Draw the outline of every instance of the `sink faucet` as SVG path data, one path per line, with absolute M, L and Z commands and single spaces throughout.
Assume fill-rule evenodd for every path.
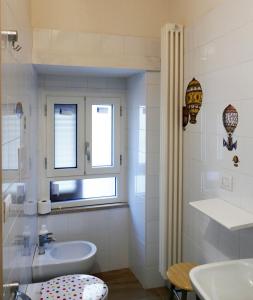
M 52 233 L 47 233 L 43 234 L 40 234 L 39 237 L 39 255 L 41 255 L 45 254 L 45 245 L 46 243 L 50 243 L 56 240 L 52 237 Z

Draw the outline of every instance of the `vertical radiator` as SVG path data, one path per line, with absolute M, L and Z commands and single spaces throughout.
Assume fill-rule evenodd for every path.
M 161 129 L 160 135 L 161 137 L 160 152 L 160 213 L 159 236 L 159 270 L 163 277 L 166 277 L 166 271 L 170 265 L 181 261 L 182 251 L 182 155 L 182 118 L 183 96 L 183 26 L 174 24 L 167 24 L 162 28 L 161 57 Z

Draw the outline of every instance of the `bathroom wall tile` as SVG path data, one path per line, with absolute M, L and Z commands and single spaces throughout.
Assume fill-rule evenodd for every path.
M 126 80 L 123 78 L 106 78 L 106 88 L 111 89 L 127 90 L 126 89 Z M 125 103 L 124 105 L 126 105 Z
M 83 55 L 93 55 L 97 56 L 101 50 L 100 51 L 102 44 L 102 36 L 98 34 L 94 34 L 88 33 L 79 32 L 78 34 L 77 32 L 77 37 L 76 44 L 74 44 L 75 48 L 74 52 L 75 51 Z
M 36 49 L 40 50 L 41 49 L 45 49 L 49 50 L 51 47 L 51 35 L 52 31 L 49 29 L 36 29 L 36 27 L 33 31 L 33 48 Z
M 147 130 L 153 130 L 159 132 L 160 126 L 160 111 L 159 107 L 148 107 L 147 110 L 147 120 L 148 118 L 147 126 Z
M 102 65 L 109 68 L 115 67 L 116 68 L 135 69 L 144 70 L 146 69 L 155 71 L 160 69 L 160 39 L 137 37 L 114 35 L 78 32 L 72 32 L 52 29 L 47 31 L 36 28 L 34 31 L 34 37 L 35 43 L 33 49 L 33 59 L 36 64 L 43 64 L 47 65 L 52 64 L 85 66 L 96 67 Z M 41 44 L 44 41 L 46 42 L 46 47 Z
M 147 106 L 150 107 L 160 107 L 160 85 L 158 84 L 149 84 L 147 88 Z M 152 78 L 146 81 L 152 81 L 150 82 L 155 81 L 156 78 Z
M 134 233 L 137 237 L 142 243 L 145 243 L 145 201 L 140 199 L 141 198 L 134 199 L 135 203 L 130 202 L 130 221 L 132 224 L 132 229 Z
M 240 252 L 240 258 L 252 258 L 253 244 L 253 233 L 252 229 L 244 229 L 239 232 L 239 236 L 240 242 L 239 240 Z
M 186 84 L 194 75 L 201 82 L 204 94 L 203 105 L 200 112 L 197 125 L 188 126 L 184 134 L 184 219 L 184 259 L 190 258 L 203 263 L 250 256 L 248 249 L 252 249 L 252 245 L 247 240 L 252 234 L 252 229 L 235 232 L 231 232 L 189 207 L 189 202 L 218 196 L 232 204 L 252 212 L 252 167 L 253 163 L 249 151 L 252 147 L 252 132 L 250 128 L 250 114 L 253 97 L 249 82 L 252 70 L 252 51 L 253 43 L 247 38 L 253 31 L 252 1 L 245 0 L 241 3 L 233 1 L 225 1 L 215 9 L 199 19 L 195 24 L 187 28 L 185 32 L 185 70 Z M 239 122 L 233 138 L 238 141 L 238 150 L 231 152 L 223 147 L 223 138 L 228 138 L 222 123 L 222 114 L 224 109 L 230 103 L 237 108 L 239 115 Z M 221 189 L 221 176 L 233 176 L 233 191 L 228 191 Z M 234 167 L 232 159 L 236 153 L 240 158 L 239 168 Z
M 159 88 L 160 73 L 146 72 L 148 73 L 132 76 L 128 81 L 128 97 L 127 101 L 128 123 L 128 190 L 130 209 L 130 250 L 129 263 L 134 273 L 143 285 L 150 288 L 157 285 L 161 275 L 158 276 L 158 235 L 159 195 L 159 130 L 160 124 L 159 111 L 160 99 Z M 141 48 L 145 43 L 143 40 L 134 51 L 136 56 Z M 151 276 L 147 277 L 146 268 L 150 268 Z M 130 44 L 136 42 L 132 40 Z
M 145 274 L 147 275 L 145 279 L 144 287 L 148 288 L 152 288 L 164 286 L 164 281 L 161 275 L 157 266 L 153 267 L 146 267 L 145 270 Z
M 63 32 L 59 30 L 52 30 L 51 33 L 51 51 L 55 53 L 61 52 L 68 53 L 72 53 L 73 45 L 76 45 L 78 34 L 74 32 Z
M 44 88 L 53 87 L 57 87 L 66 88 L 70 87 L 77 88 L 87 88 L 88 85 L 87 80 L 85 77 L 71 76 L 67 76 L 47 75 L 40 75 L 38 81 L 39 79 L 39 83 L 40 87 Z
M 146 214 L 147 222 L 152 221 L 160 220 L 159 219 L 159 198 L 157 193 L 157 196 L 153 198 L 154 197 L 148 197 L 147 200 L 147 212 Z M 147 193 L 148 195 L 148 192 Z
M 146 177 L 147 183 L 147 190 L 146 188 L 147 197 L 150 197 L 159 198 L 159 176 L 155 175 L 149 175 Z
M 105 78 L 88 78 L 88 88 L 96 88 L 105 89 L 106 87 L 106 85 L 107 83 Z
M 158 177 L 159 175 L 160 166 L 159 161 L 159 153 L 148 153 L 147 156 L 147 166 L 146 171 L 147 169 L 147 175 L 154 175 Z
M 218 7 L 202 17 L 200 23 L 194 25 L 194 34 L 195 40 L 192 44 L 196 47 L 209 41 L 221 36 L 225 35 L 234 30 L 253 20 L 253 16 L 251 10 L 252 2 L 248 0 L 244 0 L 239 3 L 235 1 L 229 1 L 227 0 Z M 227 8 L 229 5 L 229 11 Z M 198 25 L 201 23 L 201 26 Z M 229 22 L 226 21 L 229 20 Z
M 160 81 L 161 75 L 160 77 L 160 72 L 147 72 L 146 77 L 148 88 L 149 90 L 149 86 L 152 85 L 156 85 L 160 86 Z M 160 102 L 160 99 L 159 100 Z
M 147 239 L 147 243 L 157 243 L 158 245 L 159 235 L 159 221 L 157 220 L 155 221 L 153 221 L 147 222 L 147 231 L 146 235 Z
M 146 256 L 146 265 L 147 267 L 158 266 L 159 262 L 159 244 L 157 243 L 148 243 L 146 246 L 147 255 Z
M 125 55 L 136 56 L 141 56 L 144 54 L 145 56 L 148 55 L 149 41 L 148 39 L 143 38 L 126 36 L 125 38 L 124 36 L 124 53 Z
M 126 80 L 123 78 L 98 77 L 80 76 L 74 75 L 76 76 L 56 75 L 39 75 L 39 81 L 40 87 L 45 88 L 57 87 L 66 88 L 78 88 L 83 89 L 88 88 L 93 90 L 100 89 L 115 91 L 117 90 L 124 91 L 126 90 Z
M 117 209 L 85 212 L 81 213 L 75 213 L 58 215 L 44 216 L 39 216 L 39 228 L 42 224 L 46 224 L 50 232 L 51 232 L 58 242 L 73 240 L 87 240 L 93 242 L 97 247 L 97 253 L 95 265 L 93 271 L 96 272 L 101 272 L 116 269 L 124 268 L 128 266 L 128 211 L 127 207 L 122 209 Z
M 102 47 L 101 49 L 102 55 L 111 55 L 111 56 L 115 55 L 119 55 L 119 56 L 124 54 L 124 37 L 122 36 L 106 35 L 102 35 Z
M 109 217 L 108 215 L 109 223 L 109 227 L 108 231 L 110 248 L 109 253 L 109 261 L 111 270 L 116 269 L 120 269 L 128 267 L 129 263 L 128 258 L 129 260 L 129 255 L 128 250 L 129 244 L 127 230 L 129 226 L 129 218 L 127 209 L 119 209 L 116 215 L 113 210 L 109 211 Z

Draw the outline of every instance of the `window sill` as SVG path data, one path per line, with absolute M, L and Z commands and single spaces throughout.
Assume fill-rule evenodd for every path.
M 72 207 L 56 208 L 52 209 L 50 215 L 55 215 L 69 213 L 75 213 L 79 212 L 92 211 L 108 209 L 120 208 L 129 207 L 129 204 L 126 202 L 119 202 L 117 203 L 104 204 L 96 205 L 84 206 L 76 207 Z

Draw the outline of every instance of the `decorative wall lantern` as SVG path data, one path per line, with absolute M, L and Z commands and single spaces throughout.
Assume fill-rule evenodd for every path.
M 187 125 L 189 121 L 189 111 L 187 107 L 185 105 L 183 108 L 183 127 L 185 128 Z
M 236 151 L 237 147 L 237 140 L 234 144 L 233 139 L 233 137 L 232 136 L 238 124 L 238 113 L 236 109 L 230 104 L 225 109 L 223 113 L 223 124 L 225 128 L 228 135 L 228 140 L 223 139 L 223 146 L 227 148 L 231 152 L 234 148 Z
M 196 118 L 202 104 L 203 94 L 203 92 L 200 83 L 194 77 L 187 87 L 185 99 L 186 105 L 183 110 L 183 124 L 184 128 L 187 125 L 186 120 L 185 114 L 187 108 L 190 118 L 190 123 L 192 124 L 196 124 L 197 122 Z

